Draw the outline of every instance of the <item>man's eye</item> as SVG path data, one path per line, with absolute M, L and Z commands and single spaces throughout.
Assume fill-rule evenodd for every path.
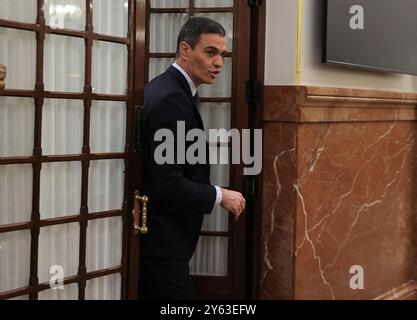
M 213 56 L 215 54 L 214 51 L 208 51 L 207 54 L 211 56 Z

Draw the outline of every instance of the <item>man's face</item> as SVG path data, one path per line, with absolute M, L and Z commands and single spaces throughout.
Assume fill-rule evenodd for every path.
M 213 84 L 215 80 L 219 75 L 223 67 L 224 54 L 226 53 L 226 39 L 220 35 L 216 34 L 202 34 L 199 41 L 193 50 L 188 44 L 184 43 L 181 44 L 181 57 L 184 61 L 186 66 L 187 72 L 197 86 L 204 84 Z

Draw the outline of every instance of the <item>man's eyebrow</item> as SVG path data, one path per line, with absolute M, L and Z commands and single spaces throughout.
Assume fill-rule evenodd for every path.
M 204 49 L 207 50 L 213 50 L 217 52 L 219 52 L 221 51 L 217 48 L 213 46 L 208 46 Z M 223 54 L 227 53 L 227 50 L 222 51 L 224 52 L 220 52 Z

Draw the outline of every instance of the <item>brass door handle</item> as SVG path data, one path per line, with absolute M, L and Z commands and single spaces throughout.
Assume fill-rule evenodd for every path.
M 134 235 L 138 235 L 139 233 L 143 234 L 147 234 L 148 233 L 147 220 L 148 216 L 147 215 L 147 205 L 149 201 L 148 197 L 146 196 L 140 196 L 140 195 L 139 191 L 135 191 L 134 202 L 133 218 L 134 220 Z M 143 204 L 142 213 L 142 225 L 140 226 L 141 204 Z

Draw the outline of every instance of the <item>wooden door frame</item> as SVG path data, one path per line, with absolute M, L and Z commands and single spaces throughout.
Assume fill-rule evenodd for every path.
M 146 59 L 146 0 L 134 0 L 134 19 L 128 23 L 135 24 L 132 28 L 133 31 L 131 35 L 132 51 L 128 53 L 134 55 L 134 68 L 131 70 L 133 79 L 134 87 L 131 88 L 130 95 L 134 107 L 143 105 L 144 101 L 144 89 L 147 72 Z M 139 254 L 140 236 L 134 234 L 131 220 L 130 224 L 129 239 L 128 283 L 127 299 L 132 300 L 138 299 L 139 273 Z M 130 195 L 129 202 L 129 208 L 133 211 L 133 197 L 135 190 L 142 190 L 142 168 L 141 153 L 132 146 L 131 150 L 129 166 L 130 177 L 128 190 Z M 136 143 L 134 138 L 136 124 L 132 122 L 130 127 L 130 131 L 132 138 L 132 144 Z M 135 108 L 131 108 L 132 115 L 131 119 L 134 119 Z
M 249 129 L 263 129 L 264 90 L 265 82 L 265 56 L 266 34 L 266 4 L 261 2 L 260 5 L 253 8 L 251 14 L 251 25 L 250 72 L 250 79 L 259 84 L 259 100 L 251 105 L 249 105 Z M 261 242 L 263 206 L 262 203 L 263 187 L 263 172 L 258 177 L 256 184 L 257 191 L 256 198 L 248 203 L 249 211 L 247 227 L 247 236 L 246 240 L 248 244 L 247 251 L 246 264 L 249 266 L 246 273 L 246 299 L 259 299 L 260 295 L 260 290 L 261 273 L 260 269 L 261 263 L 262 240 Z M 263 151 L 265 145 L 263 142 Z

